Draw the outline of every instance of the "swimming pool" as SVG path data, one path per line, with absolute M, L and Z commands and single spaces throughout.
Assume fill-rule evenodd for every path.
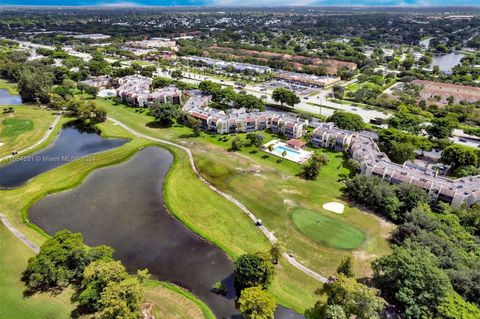
M 303 150 L 303 149 L 298 150 L 290 147 L 285 143 L 277 140 L 273 140 L 264 145 L 263 151 L 271 154 L 300 164 L 304 162 L 312 156 L 312 152 Z M 272 150 L 271 145 L 273 148 Z
M 276 153 L 282 156 L 282 153 L 285 151 L 287 155 L 287 156 L 291 156 L 296 157 L 300 156 L 300 152 L 294 149 L 290 148 L 286 146 L 279 145 L 274 148 L 274 153 Z

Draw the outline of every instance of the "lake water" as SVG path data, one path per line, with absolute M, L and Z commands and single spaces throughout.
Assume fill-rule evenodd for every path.
M 22 104 L 22 100 L 20 96 L 18 95 L 13 95 L 9 93 L 6 89 L 0 89 L 0 106 L 5 105 L 18 105 Z
M 233 263 L 223 251 L 200 237 L 187 228 L 178 220 L 170 215 L 163 203 L 163 181 L 173 161 L 172 155 L 162 148 L 150 147 L 140 151 L 131 159 L 121 164 L 96 170 L 87 177 L 83 184 L 74 189 L 60 193 L 49 195 L 34 205 L 30 211 L 30 220 L 50 234 L 65 228 L 82 233 L 87 244 L 94 245 L 106 244 L 115 248 L 115 258 L 121 259 L 129 271 L 147 268 L 155 279 L 173 282 L 187 289 L 204 301 L 219 318 L 239 318 L 239 312 L 235 308 L 234 301 L 236 297 L 233 287 Z M 303 316 L 283 307 L 277 307 L 276 318 L 303 318 Z M 228 288 L 229 292 L 226 297 L 216 295 L 210 291 L 213 285 L 222 280 Z
M 431 38 L 426 38 L 419 41 L 419 45 L 426 49 L 428 49 L 430 45 L 430 41 L 434 38 L 429 37 Z
M 461 59 L 465 56 L 464 54 L 456 53 L 450 53 L 445 55 L 437 56 L 433 56 L 432 58 L 432 62 L 431 66 L 433 69 L 433 67 L 438 65 L 441 71 L 445 73 L 446 74 L 451 74 L 454 67 L 460 63 Z
M 8 188 L 17 187 L 25 183 L 30 179 L 40 174 L 76 159 L 83 157 L 83 160 L 93 160 L 92 154 L 100 152 L 120 146 L 128 141 L 125 139 L 104 139 L 95 132 L 85 131 L 73 126 L 67 126 L 62 129 L 53 143 L 47 148 L 31 155 L 21 156 L 5 165 L 0 166 L 0 188 Z

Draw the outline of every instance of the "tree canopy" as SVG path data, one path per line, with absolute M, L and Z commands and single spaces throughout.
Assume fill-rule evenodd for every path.
M 360 131 L 364 129 L 365 125 L 362 118 L 357 114 L 342 111 L 338 111 L 326 119 L 328 122 L 332 122 L 338 127 L 342 129 L 353 131 Z

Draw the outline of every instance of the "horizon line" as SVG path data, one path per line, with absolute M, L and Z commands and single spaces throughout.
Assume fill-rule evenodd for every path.
M 423 5 L 413 4 L 391 5 L 370 5 L 366 4 L 362 5 L 350 5 L 346 4 L 344 5 L 334 4 L 330 5 L 326 4 L 312 5 L 249 5 L 241 6 L 243 5 L 216 5 L 212 4 L 194 5 L 148 5 L 138 4 L 133 2 L 132 5 L 122 5 L 121 0 L 117 5 L 114 1 L 110 4 L 105 3 L 82 5 L 46 5 L 42 4 L 38 5 L 32 4 L 28 5 L 14 4 L 4 4 L 0 3 L 0 7 L 26 7 L 30 8 L 34 7 L 38 8 L 42 7 L 47 8 L 55 7 L 68 8 L 86 8 L 97 7 L 120 8 L 153 8 L 157 7 L 172 8 L 200 8 L 204 7 L 209 8 L 303 8 L 309 8 L 314 7 L 319 8 L 323 7 L 334 8 L 480 8 L 480 5 Z

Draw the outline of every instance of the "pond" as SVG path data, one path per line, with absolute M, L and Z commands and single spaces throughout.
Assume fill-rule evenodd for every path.
M 430 37 L 426 37 L 428 38 L 425 38 L 419 41 L 419 45 L 425 49 L 428 49 L 430 46 L 430 41 L 434 38 Z
M 0 89 L 0 106 L 7 105 L 18 105 L 22 104 L 22 100 L 20 96 L 18 95 L 13 95 L 8 92 L 8 90 L 4 89 Z
M 60 193 L 49 195 L 35 204 L 30 211 L 30 220 L 50 234 L 65 228 L 83 234 L 85 241 L 88 245 L 106 244 L 115 248 L 115 258 L 121 259 L 129 271 L 147 268 L 155 279 L 173 282 L 187 289 L 204 301 L 212 310 L 218 318 L 239 317 L 239 312 L 235 308 L 234 301 L 236 297 L 233 287 L 233 263 L 222 250 L 201 238 L 168 213 L 163 202 L 163 181 L 173 161 L 172 155 L 163 148 L 149 147 L 140 151 L 133 157 L 124 163 L 93 171 L 79 187 Z M 228 294 L 224 297 L 211 292 L 212 285 L 222 280 L 228 288 Z M 304 318 L 288 309 L 278 306 L 276 318 Z
M 30 179 L 40 174 L 76 159 L 83 157 L 83 160 L 92 160 L 90 155 L 120 146 L 128 141 L 125 139 L 104 139 L 96 132 L 91 130 L 87 131 L 74 125 L 67 125 L 62 129 L 53 143 L 47 148 L 31 155 L 21 156 L 0 167 L 0 188 L 11 188 L 20 186 L 25 183 Z
M 454 67 L 460 63 L 461 59 L 465 56 L 464 54 L 456 53 L 451 53 L 447 54 L 438 56 L 433 56 L 432 58 L 432 62 L 431 67 L 433 68 L 435 66 L 439 66 L 440 70 L 446 74 L 451 74 Z

